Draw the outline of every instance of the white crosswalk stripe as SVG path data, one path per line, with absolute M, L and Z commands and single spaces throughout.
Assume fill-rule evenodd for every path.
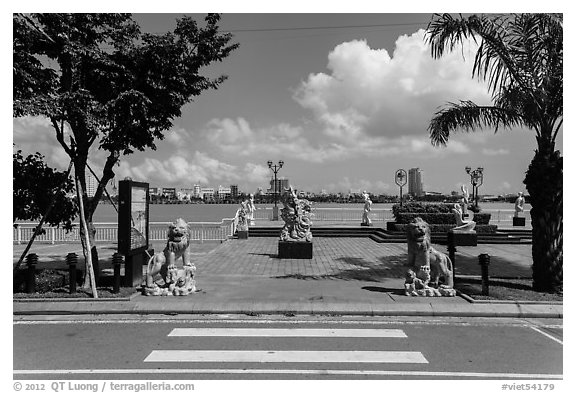
M 167 336 L 172 337 L 209 337 L 213 336 L 238 337 L 333 337 L 348 338 L 352 337 L 363 338 L 405 338 L 407 337 L 403 331 L 398 329 L 313 329 L 291 328 L 287 329 L 275 328 L 176 328 Z
M 230 350 L 225 348 L 209 350 L 154 350 L 145 358 L 144 362 L 168 363 L 173 362 L 215 362 L 295 363 L 385 363 L 426 364 L 429 363 L 420 351 L 392 351 L 372 350 L 366 351 L 342 350 Z M 326 339 L 326 345 L 333 346 L 333 339 L 341 338 L 368 339 L 407 338 L 406 334 L 401 329 L 330 329 L 286 328 L 174 328 L 167 337 L 238 337 L 263 338 L 319 338 Z
M 214 350 L 208 351 L 186 350 L 155 350 L 143 361 L 148 362 L 260 362 L 319 363 L 429 363 L 420 352 L 390 351 L 253 351 L 226 351 Z

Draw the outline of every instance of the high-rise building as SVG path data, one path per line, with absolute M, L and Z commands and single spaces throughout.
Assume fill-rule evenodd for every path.
M 197 198 L 201 198 L 201 189 L 200 185 L 194 184 L 193 187 L 193 194 L 192 192 L 193 197 Z
M 230 185 L 231 195 L 232 198 L 234 198 L 238 197 L 239 194 L 238 189 L 238 185 Z
M 231 188 L 229 187 L 224 187 L 220 185 L 219 185 L 216 197 L 219 199 L 225 199 L 230 197 L 231 193 Z
M 424 190 L 423 191 L 422 170 L 419 168 L 411 168 L 408 173 L 408 193 L 414 196 L 419 196 L 423 194 Z
M 277 178 L 275 184 L 274 178 L 271 178 L 270 183 L 270 187 L 267 191 L 267 194 L 273 194 L 278 193 L 280 196 L 284 191 L 285 189 L 289 189 L 290 185 L 289 183 L 289 179 L 285 178 Z
M 85 192 L 86 192 L 88 197 L 94 197 L 95 194 L 98 186 L 98 183 L 96 179 L 92 174 L 88 168 L 86 166 L 85 171 L 85 178 L 86 184 L 85 188 L 86 188 Z
M 202 198 L 205 200 L 210 200 L 214 199 L 215 193 L 215 192 L 214 188 L 210 187 L 202 187 L 200 191 L 201 198 Z

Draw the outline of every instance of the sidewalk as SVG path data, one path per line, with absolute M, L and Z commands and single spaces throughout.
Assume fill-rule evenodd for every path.
M 406 244 L 379 244 L 367 238 L 328 238 L 316 237 L 314 241 L 314 256 L 312 260 L 277 259 L 277 238 L 251 238 L 247 240 L 230 240 L 220 244 L 196 244 L 192 245 L 193 261 L 197 267 L 196 282 L 198 293 L 183 297 L 148 297 L 137 294 L 128 299 L 112 300 L 50 301 L 14 301 L 13 306 L 14 315 L 85 314 L 240 314 L 256 315 L 267 314 L 288 315 L 305 314 L 320 315 L 417 316 L 563 318 L 563 304 L 487 303 L 471 303 L 460 296 L 449 298 L 406 297 L 403 292 L 406 252 Z M 480 253 L 492 254 L 490 273 L 491 277 L 530 277 L 531 249 L 529 245 L 480 245 L 476 247 L 459 247 L 456 256 L 456 276 L 480 275 L 477 257 Z M 100 247 L 102 266 L 106 268 L 114 246 Z M 40 257 L 40 267 L 62 263 L 54 253 L 52 260 Z M 442 246 L 436 247 L 443 252 Z

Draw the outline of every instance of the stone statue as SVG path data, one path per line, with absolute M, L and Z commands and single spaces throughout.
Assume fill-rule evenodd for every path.
M 248 201 L 245 201 L 241 203 L 240 207 L 237 211 L 236 218 L 237 220 L 236 225 L 237 231 L 248 231 L 248 208 Z
M 408 265 L 409 269 L 406 273 L 404 288 L 406 296 L 455 296 L 455 291 L 453 288 L 453 269 L 451 260 L 448 256 L 438 251 L 432 247 L 430 231 L 429 225 L 419 217 L 418 217 L 407 226 Z M 444 281 L 440 285 L 440 279 Z
M 282 195 L 282 202 L 284 206 L 281 211 L 281 217 L 285 223 L 280 236 L 280 241 L 305 242 L 312 242 L 312 234 L 310 229 L 312 224 L 311 219 L 311 205 L 309 201 L 305 199 L 299 199 L 296 194 L 292 186 Z
M 147 267 L 146 284 L 143 289 L 143 294 L 156 296 L 163 295 L 185 295 L 196 291 L 194 276 L 196 268 L 191 261 L 191 254 L 189 248 L 189 243 L 190 235 L 188 226 L 185 220 L 179 218 L 169 226 L 166 246 L 162 252 L 154 254 L 149 260 Z M 184 270 L 178 270 L 175 264 L 177 259 L 182 259 L 183 266 Z M 159 272 L 164 284 L 160 285 L 154 281 L 154 278 Z
M 372 201 L 370 199 L 369 195 L 365 190 L 363 194 L 363 195 L 365 203 L 364 204 L 363 214 L 362 219 L 362 225 L 368 226 L 372 225 L 371 218 L 370 220 L 369 213 L 371 210 Z
M 469 193 L 467 187 L 463 184 L 461 187 L 462 194 L 463 196 L 461 200 L 461 204 L 463 215 L 462 213 L 463 217 L 468 216 Z
M 254 202 L 254 195 L 250 192 L 249 197 L 249 198 L 246 202 L 247 211 L 247 215 L 246 215 L 248 223 L 251 227 L 255 225 L 254 216 L 254 212 L 256 209 Z
M 455 203 L 452 212 L 453 212 L 456 220 L 457 226 L 452 230 L 459 231 L 470 231 L 474 230 L 476 223 L 477 222 L 467 220 L 463 220 L 462 216 L 463 214 L 460 204 Z
M 525 202 L 522 191 L 521 193 L 520 191 L 518 194 L 518 197 L 515 202 L 515 217 L 522 217 L 524 214 L 524 202 Z

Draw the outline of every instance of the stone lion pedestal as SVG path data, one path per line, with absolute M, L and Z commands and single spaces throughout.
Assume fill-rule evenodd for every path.
M 238 239 L 242 239 L 245 240 L 249 238 L 249 232 L 248 230 L 244 231 L 242 230 L 238 230 L 237 233 Z
M 452 244 L 455 246 L 477 246 L 477 234 L 475 230 L 468 231 L 450 230 L 447 234 L 448 244 Z
M 313 255 L 313 242 L 291 241 L 285 241 L 279 240 L 278 245 L 278 257 L 281 259 L 312 259 Z
M 513 218 L 513 225 L 514 227 L 519 226 L 523 227 L 526 225 L 525 222 L 525 217 L 515 216 Z

